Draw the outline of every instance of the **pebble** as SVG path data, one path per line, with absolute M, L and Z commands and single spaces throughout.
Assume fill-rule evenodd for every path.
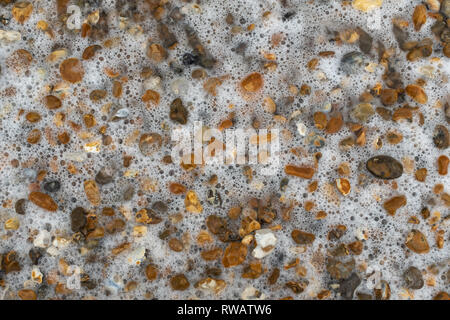
M 19 214 L 23 215 L 27 212 L 25 212 L 26 199 L 20 199 L 18 200 L 17 200 L 14 207 L 17 214 Z
M 189 288 L 190 284 L 188 280 L 184 274 L 177 274 L 170 279 L 170 284 L 173 290 L 179 291 L 183 291 Z
M 114 178 L 113 177 L 113 169 L 110 167 L 103 167 L 103 168 L 99 170 L 95 177 L 95 180 L 98 184 L 105 185 L 110 183 L 113 182 Z
M 433 141 L 435 146 L 439 149 L 447 149 L 449 145 L 450 137 L 448 129 L 445 126 L 441 125 L 437 125 L 434 130 L 433 135 Z
M 417 230 L 413 229 L 407 236 L 405 243 L 406 246 L 412 251 L 419 254 L 424 254 L 429 252 L 430 248 L 427 240 L 424 234 L 421 232 Z
M 86 216 L 87 214 L 84 209 L 80 207 L 76 207 L 71 213 L 70 218 L 71 216 L 71 230 L 74 232 L 78 232 L 82 230 L 86 224 L 87 221 Z
M 343 71 L 347 74 L 352 75 L 350 74 L 355 74 L 361 71 L 364 65 L 364 57 L 362 53 L 356 51 L 352 51 L 344 55 L 341 60 L 341 67 Z
M 443 0 L 441 4 L 441 9 L 440 11 L 448 18 L 450 18 L 450 0 Z
M 376 156 L 369 159 L 366 163 L 366 167 L 369 172 L 377 178 L 382 179 L 395 179 L 400 177 L 403 173 L 403 165 L 395 159 L 389 156 L 385 155 L 379 155 L 381 156 Z
M 65 60 L 60 64 L 60 68 L 59 68 L 61 76 L 63 79 L 71 83 L 77 83 L 81 81 L 83 79 L 84 75 L 84 70 L 82 64 L 78 59 L 74 58 L 70 58 Z
M 331 277 L 338 280 L 343 279 L 347 279 L 352 273 L 355 267 L 355 260 L 351 259 L 347 261 L 341 261 L 335 258 L 329 258 L 327 261 L 326 268 Z
M 60 182 L 56 180 L 54 180 L 52 181 L 46 182 L 43 187 L 45 191 L 50 192 L 57 192 L 60 188 Z
M 394 216 L 397 210 L 407 204 L 407 200 L 405 196 L 403 195 L 399 195 L 401 196 L 397 196 L 393 197 L 385 202 L 384 202 L 383 206 L 390 216 Z
M 344 299 L 349 300 L 353 299 L 353 296 L 355 291 L 359 285 L 360 285 L 361 281 L 360 277 L 355 273 L 352 273 L 349 278 L 345 279 L 341 279 L 339 282 L 339 286 L 340 285 L 338 290 L 341 295 Z
M 311 233 L 309 233 L 299 230 L 296 229 L 291 232 L 291 235 L 295 243 L 303 245 L 308 245 L 313 243 L 315 239 L 315 235 Z
M 241 85 L 244 89 L 246 91 L 252 93 L 259 91 L 262 88 L 263 84 L 263 78 L 260 73 L 255 72 L 248 75 L 241 81 Z
M 33 203 L 39 207 L 48 211 L 53 211 L 51 212 L 57 211 L 58 207 L 57 205 L 52 198 L 48 195 L 44 193 L 36 191 L 29 193 L 29 197 L 28 199 Z
M 239 242 L 233 242 L 229 244 L 229 245 L 225 250 L 224 255 L 222 261 L 224 267 L 227 268 L 236 266 L 241 264 L 245 261 L 247 254 L 247 247 L 243 244 Z
M 255 235 L 256 246 L 254 250 L 252 252 L 252 256 L 258 259 L 261 259 L 268 255 L 274 250 L 277 240 L 277 239 L 271 229 L 261 229 L 260 230 L 256 230 Z
M 424 282 L 422 274 L 420 270 L 413 266 L 411 266 L 403 273 L 403 277 L 406 284 L 407 288 L 415 289 L 416 290 L 420 289 L 424 286 Z
M 178 123 L 183 125 L 187 123 L 188 113 L 186 109 L 183 105 L 182 100 L 179 98 L 176 99 L 171 102 L 170 107 L 170 113 L 169 115 L 170 119 Z

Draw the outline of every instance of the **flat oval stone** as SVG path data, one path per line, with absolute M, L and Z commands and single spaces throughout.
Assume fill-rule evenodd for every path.
M 422 274 L 419 269 L 413 266 L 411 266 L 403 273 L 403 277 L 405 281 L 407 287 L 413 289 L 417 290 L 422 288 L 424 284 L 424 282 Z
M 403 167 L 401 163 L 395 159 L 389 156 L 383 155 L 379 155 L 381 156 L 376 156 L 369 159 L 366 164 L 366 167 L 369 172 L 377 178 L 382 179 L 395 179 L 400 177 L 403 173 Z

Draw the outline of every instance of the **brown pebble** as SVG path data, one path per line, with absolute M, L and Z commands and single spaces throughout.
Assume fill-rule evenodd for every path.
M 382 89 L 380 93 L 380 99 L 383 105 L 388 106 L 394 105 L 397 101 L 398 97 L 397 91 L 394 89 Z
M 158 274 L 158 269 L 154 266 L 150 264 L 150 265 L 147 266 L 145 270 L 145 273 L 148 280 L 152 281 L 156 279 Z
M 184 274 L 177 274 L 170 279 L 170 284 L 173 290 L 179 291 L 183 291 L 187 289 L 190 285 L 189 281 L 188 280 Z
M 434 296 L 433 300 L 442 300 L 449 301 L 450 299 L 450 295 L 446 292 L 442 291 L 440 292 L 435 296 Z
M 229 244 L 229 245 L 225 250 L 222 262 L 225 268 L 227 268 L 235 266 L 242 264 L 245 260 L 247 255 L 247 246 L 246 246 L 240 242 L 233 242 Z
M 183 125 L 187 123 L 188 113 L 186 109 L 183 105 L 181 98 L 177 98 L 171 103 L 170 108 L 170 119 Z
M 422 87 L 412 84 L 413 85 L 408 85 L 405 89 L 405 91 L 407 94 L 409 96 L 415 101 L 421 104 L 425 104 L 428 102 L 428 98 L 425 92 Z
M 296 229 L 291 232 L 291 235 L 295 243 L 303 245 L 307 245 L 313 243 L 315 239 L 315 235 L 311 233 L 309 233 L 299 230 Z
M 406 197 L 403 195 L 399 195 L 401 196 L 396 196 L 384 202 L 383 207 L 388 213 L 389 215 L 394 216 L 397 210 L 402 207 L 406 205 L 407 201 Z
M 37 300 L 37 296 L 35 292 L 32 290 L 28 289 L 25 289 L 18 291 L 18 296 L 19 296 L 21 300 Z
M 438 173 L 441 175 L 447 175 L 448 171 L 449 161 L 450 161 L 448 157 L 444 155 L 441 155 L 438 159 Z
M 450 139 L 450 135 L 448 130 L 445 126 L 441 125 L 437 125 L 434 130 L 433 135 L 433 141 L 435 146 L 439 149 L 444 149 L 448 148 Z
M 302 178 L 307 179 L 311 179 L 313 176 L 315 172 L 314 168 L 310 167 L 302 167 L 291 165 L 286 165 L 285 168 L 285 172 L 287 175 L 291 175 Z
M 402 164 L 395 159 L 389 156 L 383 155 L 379 155 L 381 156 L 376 156 L 369 159 L 366 164 L 366 167 L 369 172 L 376 177 L 382 179 L 395 179 L 400 177 L 403 173 L 403 168 Z
M 171 250 L 177 252 L 181 252 L 183 249 L 183 244 L 179 239 L 173 238 L 169 240 L 169 243 L 168 243 Z
M 65 60 L 60 64 L 60 69 L 61 77 L 65 80 L 69 82 L 74 83 L 81 82 L 83 78 L 84 74 L 84 70 L 82 64 L 78 59 L 74 58 L 70 58 Z
M 407 238 L 405 244 L 410 250 L 416 253 L 421 254 L 428 253 L 430 249 L 429 245 L 426 238 L 424 234 L 417 230 L 413 229 L 407 236 Z
M 44 98 L 44 100 L 45 104 L 48 109 L 52 110 L 59 109 L 62 105 L 62 103 L 60 99 L 55 96 L 51 95 L 49 95 Z
M 420 182 L 424 182 L 426 180 L 427 174 L 427 169 L 425 168 L 421 168 L 417 170 L 416 169 L 415 176 L 416 180 Z
M 35 191 L 36 192 L 31 192 L 29 195 L 29 200 L 36 205 L 48 211 L 53 211 L 51 212 L 57 211 L 58 207 L 56 203 L 54 201 L 50 196 L 46 194 L 41 192 Z
M 247 76 L 242 80 L 241 85 L 243 87 L 245 91 L 250 92 L 255 92 L 262 88 L 263 84 L 263 79 L 261 75 L 261 74 L 254 72 L 256 73 L 252 73 Z

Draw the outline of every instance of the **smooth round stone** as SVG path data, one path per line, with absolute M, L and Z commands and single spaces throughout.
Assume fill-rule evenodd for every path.
M 403 167 L 401 163 L 395 159 L 389 156 L 383 155 L 379 155 L 381 156 L 376 156 L 369 159 L 366 164 L 366 167 L 369 172 L 377 178 L 384 179 L 395 179 L 400 177 L 403 173 Z

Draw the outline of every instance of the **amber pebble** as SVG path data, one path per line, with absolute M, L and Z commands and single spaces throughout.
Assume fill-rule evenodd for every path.
M 25 117 L 29 122 L 33 123 L 37 122 L 41 120 L 41 117 L 39 113 L 32 111 L 31 111 L 27 113 Z
M 247 76 L 242 80 L 241 85 L 243 87 L 245 91 L 250 92 L 255 92 L 261 89 L 263 85 L 263 78 L 260 73 L 254 72 L 256 73 L 252 73 Z
M 363 249 L 364 246 L 362 241 L 356 241 L 349 244 L 348 243 L 348 247 L 352 253 L 352 254 L 356 255 L 360 255 L 362 253 Z
M 223 257 L 222 262 L 225 268 L 236 266 L 241 264 L 245 261 L 247 254 L 247 250 L 248 250 L 246 246 L 240 242 L 233 242 L 229 244 L 229 245 L 225 250 L 224 256 Z
M 223 251 L 222 250 L 221 248 L 214 248 L 214 249 L 203 251 L 201 253 L 201 257 L 206 261 L 212 261 L 216 260 L 221 256 Z
M 243 271 L 242 278 L 247 279 L 256 279 L 260 277 L 263 271 L 262 269 L 262 265 L 260 261 L 252 261 L 248 266 L 244 267 Z
M 102 47 L 98 45 L 90 45 L 92 46 L 88 46 L 83 52 L 82 57 L 83 60 L 87 60 L 92 58 L 98 50 L 100 50 Z
M 397 210 L 402 207 L 406 205 L 407 201 L 406 197 L 403 195 L 399 196 L 396 196 L 386 201 L 383 205 L 384 209 L 388 212 L 389 215 L 394 216 Z
M 327 125 L 327 118 L 324 112 L 315 112 L 313 116 L 314 120 L 315 127 L 321 130 L 324 129 Z
M 29 200 L 36 205 L 46 210 L 54 212 L 58 209 L 58 206 L 50 196 L 46 194 L 41 192 L 35 191 L 36 192 L 31 192 L 29 195 Z
M 188 280 L 184 274 L 177 274 L 170 279 L 170 284 L 173 290 L 182 291 L 186 290 L 190 285 L 189 281 Z
M 207 217 L 206 221 L 206 225 L 209 231 L 214 234 L 219 234 L 225 231 L 226 227 L 226 222 L 223 218 L 219 217 L 216 215 L 211 215 Z
M 415 176 L 416 180 L 420 182 L 424 182 L 426 180 L 427 174 L 427 169 L 425 168 L 421 168 L 417 170 L 416 169 Z
M 299 230 L 296 229 L 291 232 L 291 235 L 295 243 L 305 245 L 313 243 L 315 239 L 315 235 L 311 233 L 309 233 Z
M 100 196 L 100 192 L 98 187 L 95 181 L 93 180 L 86 180 L 84 183 L 84 190 L 87 198 L 91 204 L 95 206 L 99 205 L 101 200 Z
M 147 56 L 151 59 L 156 62 L 160 62 L 164 60 L 167 56 L 167 54 L 164 48 L 159 44 L 154 43 L 150 45 L 147 51 Z
M 274 285 L 277 281 L 279 277 L 280 273 L 280 272 L 279 268 L 274 268 L 274 269 L 268 278 L 268 281 L 269 285 Z
M 168 245 L 169 243 L 169 248 L 173 251 L 177 252 L 181 252 L 183 249 L 183 243 L 179 240 L 175 238 L 171 238 L 173 239 L 170 239 Z
M 107 94 L 106 90 L 92 90 L 89 96 L 92 101 L 97 102 L 105 98 Z
M 82 81 L 84 75 L 84 71 L 83 67 L 81 63 L 78 59 L 74 58 L 70 58 L 65 60 L 60 64 L 60 72 L 63 79 L 67 81 L 72 83 L 76 83 Z
M 60 108 L 62 106 L 62 102 L 61 101 L 58 97 L 51 95 L 49 95 L 44 98 L 44 100 L 45 104 L 48 109 L 52 110 Z
M 91 128 L 95 126 L 96 125 L 96 121 L 94 116 L 91 114 L 87 114 L 83 116 L 83 121 L 86 127 L 87 128 Z
M 39 129 L 34 129 L 30 131 L 27 138 L 27 142 L 31 144 L 36 144 L 40 141 L 41 137 L 41 133 Z
M 397 102 L 398 96 L 397 91 L 394 89 L 382 89 L 380 93 L 380 99 L 383 105 L 388 106 L 395 104 Z
M 33 290 L 29 289 L 25 289 L 18 291 L 18 296 L 19 296 L 21 300 L 37 300 L 37 296 L 35 292 Z
M 186 187 L 181 184 L 173 182 L 173 183 L 170 184 L 169 187 L 170 192 L 174 194 L 182 194 L 186 192 Z
M 331 118 L 328 122 L 325 129 L 326 133 L 331 134 L 337 133 L 342 127 L 344 123 L 342 118 L 339 114 L 338 116 L 334 117 Z
M 405 91 L 407 94 L 409 96 L 415 101 L 421 104 L 426 104 L 428 100 L 427 96 L 423 88 L 417 85 L 411 84 L 413 85 L 408 85 L 405 89 Z
M 449 162 L 449 158 L 447 156 L 443 155 L 441 155 L 438 159 L 438 173 L 441 175 L 447 175 L 448 171 Z
M 147 90 L 143 96 L 142 95 L 142 100 L 145 102 L 149 102 L 155 105 L 158 105 L 160 101 L 160 97 L 159 93 L 153 90 Z
M 430 248 L 426 238 L 424 234 L 417 230 L 413 229 L 407 236 L 407 238 L 405 244 L 410 250 L 416 253 L 421 254 L 428 253 Z
M 70 138 L 69 134 L 65 131 L 61 133 L 57 135 L 57 137 L 59 141 L 63 144 L 65 144 L 69 143 L 70 139 Z
M 336 180 L 336 185 L 338 189 L 344 196 L 349 194 L 351 190 L 351 186 L 349 181 L 347 179 L 343 178 L 339 178 L 337 179 Z
M 123 90 L 122 87 L 122 83 L 119 81 L 114 81 L 113 84 L 112 93 L 115 98 L 120 98 L 122 95 Z
M 310 167 L 300 167 L 292 165 L 286 165 L 285 169 L 285 173 L 289 175 L 291 175 L 302 178 L 307 179 L 311 179 L 313 176 L 315 172 L 314 168 Z
M 397 108 L 392 115 L 392 120 L 395 121 L 404 120 L 408 120 L 410 123 L 412 120 L 412 111 L 410 108 L 406 107 L 400 107 L 402 108 Z
M 33 5 L 28 1 L 21 1 L 16 3 L 15 3 L 12 9 L 12 15 L 17 22 L 21 24 L 22 24 L 29 19 L 33 10 Z
M 403 136 L 401 133 L 393 131 L 389 131 L 388 133 L 387 131 L 386 137 L 389 143 L 394 145 L 399 143 L 403 140 Z
M 450 295 L 446 292 L 442 291 L 440 292 L 435 296 L 434 296 L 433 300 L 440 300 L 449 301 L 450 299 Z
M 391 111 L 385 108 L 381 107 L 377 107 L 376 110 L 376 111 L 381 118 L 386 121 L 391 119 L 392 115 Z
M 425 6 L 425 5 L 420 4 L 422 5 L 417 5 L 413 13 L 413 17 L 412 18 L 415 30 L 415 31 L 419 31 L 421 29 L 422 25 L 426 23 L 427 17 L 427 10 Z
M 170 108 L 170 113 L 169 115 L 171 120 L 172 120 L 179 123 L 180 124 L 186 124 L 187 122 L 188 113 L 186 109 L 183 105 L 181 98 L 177 98 L 171 103 Z
M 239 207 L 233 207 L 229 209 L 228 213 L 228 217 L 233 220 L 238 218 L 241 213 L 241 210 L 243 210 Z
M 449 58 L 450 58 L 450 43 L 448 43 L 444 46 L 443 51 L 444 55 Z
M 150 265 L 147 266 L 145 270 L 145 273 L 148 280 L 152 281 L 156 279 L 158 274 L 158 271 L 156 267 L 150 264 Z

